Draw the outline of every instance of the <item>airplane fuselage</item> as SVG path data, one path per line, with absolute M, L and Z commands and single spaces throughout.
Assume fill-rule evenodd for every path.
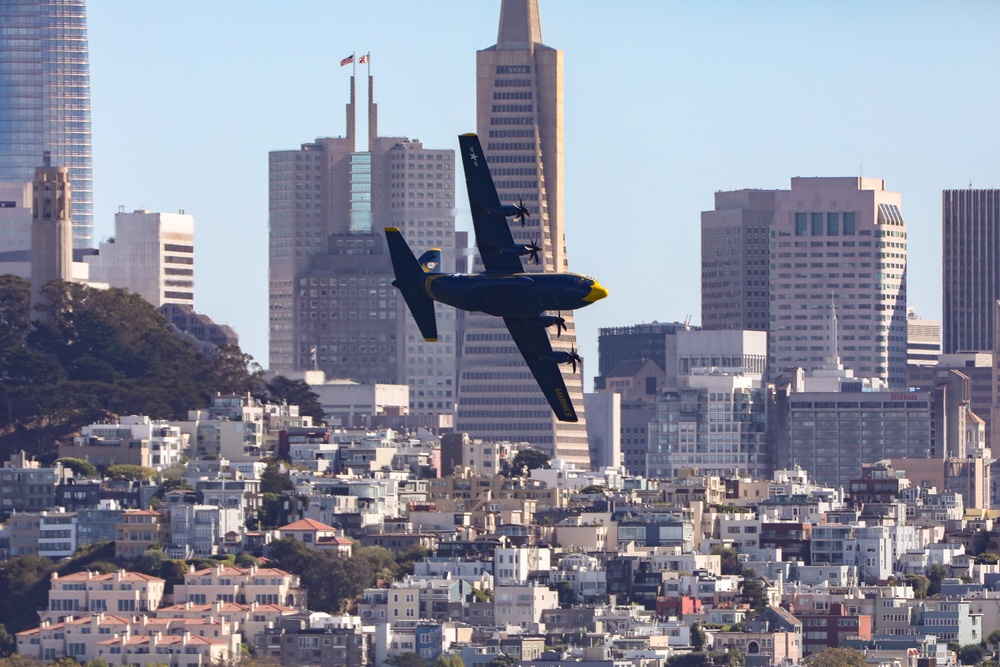
M 434 300 L 463 310 L 483 312 L 493 316 L 524 318 L 537 316 L 545 311 L 576 310 L 607 296 L 607 290 L 591 278 L 579 274 L 567 273 L 525 273 L 509 274 L 427 274 L 424 284 L 424 291 Z

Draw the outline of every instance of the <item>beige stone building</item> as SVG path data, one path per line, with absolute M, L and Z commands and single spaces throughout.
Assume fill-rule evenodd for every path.
M 51 661 L 63 656 L 70 656 L 82 664 L 96 658 L 103 658 L 109 665 L 150 667 L 161 664 L 171 667 L 206 667 L 238 659 L 241 639 L 230 624 L 203 618 L 193 619 L 158 619 L 145 615 L 115 615 L 98 612 L 68 619 L 59 623 L 42 622 L 41 626 L 16 634 L 17 653 L 44 661 Z
M 185 575 L 183 584 L 174 587 L 174 603 L 209 604 L 216 601 L 246 604 L 252 602 L 295 607 L 301 609 L 306 609 L 306 590 L 301 587 L 298 576 L 276 568 L 239 568 L 220 564 L 211 568 L 196 571 L 192 565 Z
M 69 617 L 92 613 L 131 614 L 135 612 L 147 612 L 155 610 L 160 606 L 164 595 L 165 581 L 160 578 L 136 572 L 120 570 L 112 573 L 104 574 L 87 571 L 60 576 L 57 571 L 52 573 L 47 608 L 39 612 L 40 620 L 53 623 Z
M 269 627 L 279 626 L 282 618 L 300 613 L 299 607 L 251 602 L 245 604 L 216 601 L 205 604 L 195 604 L 191 602 L 185 602 L 161 608 L 156 611 L 156 618 L 161 619 L 207 619 L 220 625 L 231 624 L 234 630 L 242 636 L 245 643 L 253 644 L 255 637 Z

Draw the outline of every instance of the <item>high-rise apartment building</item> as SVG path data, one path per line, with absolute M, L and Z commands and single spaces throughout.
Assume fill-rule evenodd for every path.
M 351 379 L 365 383 L 409 384 L 411 414 L 451 417 L 454 409 L 457 341 L 454 309 L 438 308 L 439 343 L 425 343 L 392 285 L 393 273 L 382 229 L 387 226 L 399 227 L 415 250 L 436 247 L 442 250 L 442 269 L 455 270 L 457 237 L 454 230 L 455 151 L 429 148 L 404 137 L 380 137 L 377 132 L 377 107 L 373 100 L 373 79 L 368 76 L 367 133 L 363 150 L 356 150 L 354 76 L 347 111 L 347 137 L 319 138 L 294 150 L 272 151 L 269 156 L 270 188 L 270 361 L 271 370 L 284 372 L 320 369 L 329 377 Z
M 701 213 L 702 325 L 704 329 L 754 330 L 767 331 L 769 319 L 769 229 L 774 216 L 776 191 L 746 189 L 736 191 L 715 193 L 715 209 Z
M 83 257 L 89 265 L 90 282 L 106 283 L 112 287 L 127 289 L 157 307 L 167 304 L 194 305 L 194 222 L 192 216 L 182 213 L 173 214 L 136 210 L 130 213 L 121 211 L 115 215 L 115 236 L 100 244 L 97 254 Z
M 943 352 L 947 354 L 965 351 L 992 351 L 995 339 L 994 304 L 1000 297 L 1000 189 L 971 189 L 943 191 L 942 217 L 943 265 Z
M 543 44 L 537 0 L 502 0 L 497 44 L 477 52 L 477 126 L 501 202 L 525 204 L 531 213 L 523 225 L 511 222 L 515 243 L 536 243 L 542 248 L 537 265 L 525 262 L 526 271 L 568 271 L 563 211 L 564 139 L 563 106 L 563 53 Z M 456 429 L 486 441 L 509 440 L 523 441 L 584 468 L 590 464 L 584 412 L 582 373 L 573 374 L 568 367 L 563 369 L 569 396 L 581 419 L 575 423 L 558 422 L 500 319 L 470 312 L 464 316 Z M 563 312 L 567 327 L 561 336 L 551 336 L 554 350 L 568 351 L 576 345 L 572 314 Z M 483 269 L 477 256 L 473 270 Z
M 1 0 L 0 5 L 0 111 L 0 182 L 32 182 L 36 166 L 68 167 L 73 193 L 73 247 L 90 247 L 93 237 L 92 160 L 91 142 L 89 66 L 85 0 Z
M 828 358 L 840 357 L 844 366 L 855 371 L 858 376 L 880 378 L 894 388 L 905 387 L 907 352 L 906 288 L 907 231 L 901 212 L 901 194 L 887 191 L 883 179 L 852 177 L 817 178 L 792 178 L 790 190 L 777 192 L 775 216 L 771 231 L 772 250 L 770 255 L 771 297 L 769 348 L 772 378 L 786 367 L 821 368 Z M 838 324 L 831 322 L 831 305 L 837 310 Z

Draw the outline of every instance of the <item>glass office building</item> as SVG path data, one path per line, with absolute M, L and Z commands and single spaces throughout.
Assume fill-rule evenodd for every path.
M 75 247 L 91 247 L 93 234 L 92 165 L 89 66 L 85 0 L 0 0 L 0 181 L 33 181 L 35 168 L 47 164 L 68 167 L 72 185 L 72 215 Z

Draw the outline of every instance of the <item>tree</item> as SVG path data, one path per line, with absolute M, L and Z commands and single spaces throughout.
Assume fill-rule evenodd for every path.
M 465 667 L 464 662 L 458 654 L 450 654 L 440 653 L 431 664 L 431 667 Z
M 978 554 L 974 559 L 975 564 L 997 564 L 1000 560 L 1000 555 L 993 553 L 986 552 Z
M 834 648 L 830 647 L 816 653 L 814 653 L 802 660 L 803 667 L 866 667 L 865 655 L 861 652 L 854 649 L 846 648 Z
M 693 623 L 690 629 L 690 642 L 691 646 L 694 650 L 699 652 L 704 650 L 707 642 L 707 636 L 705 632 L 698 623 Z
M 532 470 L 541 468 L 548 469 L 550 466 L 550 455 L 538 449 L 528 448 L 520 451 L 516 454 L 510 466 L 512 474 L 520 476 Z
M 930 585 L 930 581 L 926 576 L 920 575 L 910 574 L 905 576 L 905 582 L 913 589 L 915 598 L 923 598 L 927 596 L 928 590 Z
M 722 575 L 743 575 L 743 566 L 738 559 L 737 552 L 731 547 L 720 545 L 714 545 L 711 550 L 711 554 L 720 556 L 721 562 L 721 568 L 720 570 Z
M 416 653 L 412 652 L 407 652 L 399 655 L 386 658 L 384 662 L 395 667 L 428 667 L 427 660 Z
M 0 275 L 0 450 L 21 449 L 40 456 L 54 448 L 55 442 L 79 431 L 82 426 L 126 414 L 143 414 L 155 419 L 183 419 L 191 409 L 203 407 L 216 392 L 252 390 L 259 368 L 236 347 L 210 359 L 200 354 L 193 346 L 173 333 L 165 317 L 142 297 L 120 289 L 98 290 L 76 283 L 53 281 L 43 287 L 45 298 L 33 314 L 30 308 L 30 286 L 28 281 Z
M 994 646 L 992 647 L 1000 646 L 1000 629 L 995 629 L 989 633 L 985 639 L 987 646 Z
M 949 569 L 940 563 L 934 563 L 928 570 L 927 578 L 929 579 L 928 596 L 934 596 L 941 594 L 941 586 L 943 579 L 949 575 Z
M 14 633 L 38 626 L 37 609 L 45 609 L 50 585 L 50 576 L 55 567 L 49 559 L 35 556 L 19 556 L 0 563 L 0 599 L 4 600 L 0 608 L 0 622 L 4 625 L 7 632 Z
M 763 583 L 756 575 L 754 570 L 749 569 L 744 571 L 742 580 L 740 584 L 740 594 L 743 601 L 751 605 L 752 608 L 757 611 L 764 609 L 768 606 L 768 601 L 766 589 Z
M 554 590 L 557 591 L 559 604 L 573 604 L 577 602 L 576 593 L 571 582 L 567 580 L 562 580 L 555 583 Z
M 193 487 L 191 485 L 186 479 L 171 478 L 161 479 L 155 497 L 162 498 L 169 492 L 177 490 L 194 491 Z
M 105 471 L 105 476 L 110 479 L 115 480 L 124 480 L 137 482 L 153 480 L 157 477 L 157 473 L 152 469 L 144 466 L 128 464 L 116 464 L 108 467 Z
M 324 423 L 325 413 L 318 396 L 304 380 L 292 380 L 280 375 L 273 378 L 266 386 L 265 398 L 277 403 L 285 402 L 291 405 L 297 405 L 299 409 L 299 414 L 312 417 L 313 423 L 318 425 Z
M 79 663 L 72 657 L 68 656 L 60 656 L 47 663 L 47 667 L 79 667 Z
M 80 477 L 94 478 L 99 477 L 98 469 L 87 461 L 82 459 L 70 457 L 64 457 L 56 460 L 56 463 L 61 463 L 63 467 L 72 470 L 75 476 Z
M 269 463 L 261 476 L 261 484 L 260 489 L 261 493 L 272 493 L 281 495 L 285 491 L 290 491 L 295 489 L 294 484 L 288 474 L 282 473 L 277 463 Z
M 0 658 L 7 657 L 15 653 L 17 648 L 16 643 L 16 637 L 8 632 L 6 628 L 3 624 L 0 624 Z
M 959 661 L 964 665 L 975 665 L 982 661 L 987 656 L 987 649 L 977 642 L 976 644 L 969 644 L 961 646 L 958 652 Z
M 724 663 L 727 667 L 745 667 L 746 663 L 746 658 L 744 653 L 737 647 L 734 646 L 729 648 Z
M 514 656 L 501 652 L 488 663 L 489 667 L 515 667 L 520 663 Z

